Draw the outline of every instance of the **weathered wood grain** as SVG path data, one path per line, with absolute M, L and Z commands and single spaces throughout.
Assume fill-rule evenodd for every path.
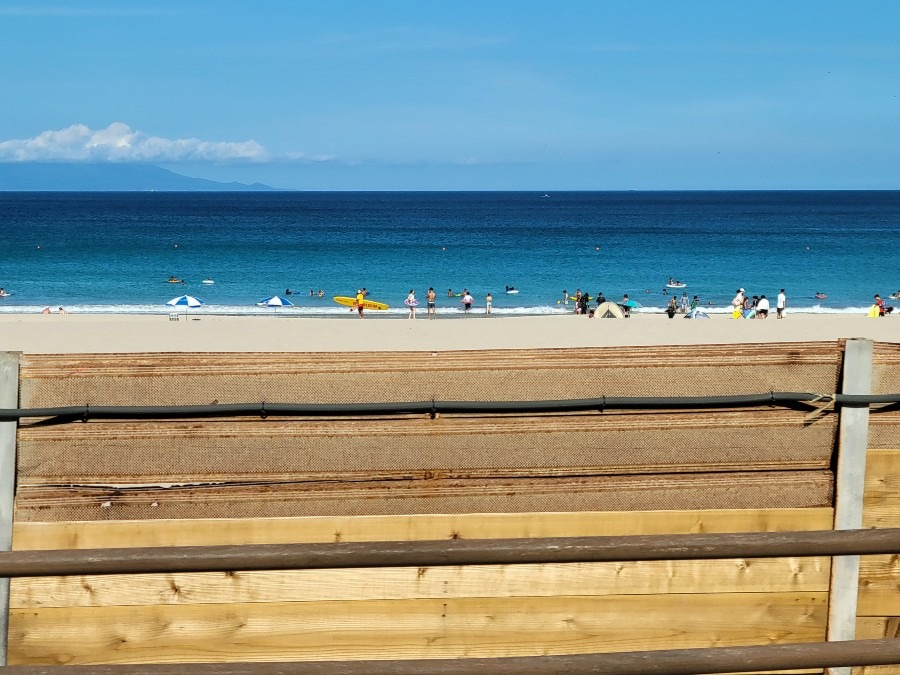
M 825 593 L 735 594 L 527 598 L 325 602 L 89 608 L 60 608 L 13 610 L 10 622 L 10 664 L 273 660 L 420 658 L 529 655 L 814 641 L 824 639 L 826 612 Z
M 37 550 L 163 546 L 380 541 L 406 541 L 465 538 L 470 539 L 731 532 L 808 531 L 831 529 L 833 509 L 825 507 L 804 509 L 642 511 L 470 514 L 442 514 L 387 516 L 233 519 L 203 519 L 124 521 L 18 522 L 14 524 L 13 550 Z
M 830 558 L 737 559 L 725 560 L 398 568 L 346 569 L 149 575 L 125 575 L 29 578 L 12 579 L 11 608 L 137 605 L 298 602 L 333 600 L 375 600 L 486 597 L 525 597 L 679 594 L 805 592 L 827 592 L 829 583 Z

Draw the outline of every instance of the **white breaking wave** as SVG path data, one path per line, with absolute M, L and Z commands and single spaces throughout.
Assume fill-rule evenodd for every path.
M 342 306 L 326 306 L 306 307 L 300 306 L 272 308 L 243 305 L 223 305 L 207 304 L 198 308 L 168 307 L 152 304 L 121 305 L 87 304 L 75 304 L 65 306 L 67 312 L 83 314 L 123 314 L 166 315 L 174 313 L 191 316 L 235 315 L 293 317 L 340 317 L 355 314 L 355 309 Z M 574 313 L 574 306 L 493 307 L 491 315 L 504 316 L 568 315 Z M 866 315 L 871 306 L 837 307 L 824 307 L 819 304 L 807 307 L 788 307 L 786 314 L 849 314 Z M 0 314 L 16 314 L 41 313 L 45 305 L 21 305 L 1 304 Z M 400 306 L 382 310 L 367 310 L 365 314 L 374 316 L 407 317 L 408 311 L 407 307 Z M 437 316 L 461 317 L 466 315 L 461 307 L 438 305 Z M 731 307 L 699 307 L 705 313 L 722 315 L 731 314 Z M 636 314 L 662 314 L 666 311 L 662 307 L 642 307 L 631 310 Z M 485 308 L 476 306 L 468 314 L 474 316 L 485 316 Z M 427 314 L 426 308 L 420 305 L 417 309 L 417 317 L 424 318 Z M 57 306 L 52 306 L 51 311 L 56 314 Z M 772 308 L 769 315 L 774 316 L 776 311 Z

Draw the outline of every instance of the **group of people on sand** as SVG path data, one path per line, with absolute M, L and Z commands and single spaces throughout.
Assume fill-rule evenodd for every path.
M 596 308 L 608 301 L 603 292 L 599 291 L 596 296 L 592 296 L 587 292 L 582 292 L 579 287 L 571 297 L 565 289 L 562 291 L 563 295 L 562 303 L 568 305 L 571 299 L 574 304 L 574 314 L 581 315 L 591 318 L 595 315 Z M 621 300 L 616 303 L 622 310 L 626 318 L 630 317 L 631 309 L 638 304 L 630 300 L 626 292 Z M 595 302 L 595 307 L 591 308 L 591 302 Z
M 474 298 L 468 290 L 464 288 L 461 293 L 455 294 L 452 290 L 448 288 L 447 297 L 461 297 L 460 302 L 463 306 L 463 311 L 466 315 L 470 313 L 475 302 Z M 429 287 L 427 294 L 426 292 L 427 314 L 428 318 L 432 319 L 436 318 L 436 293 L 433 287 Z M 416 311 L 419 303 L 415 296 L 415 290 L 411 289 L 404 303 L 407 306 L 409 319 L 416 319 Z M 492 295 L 489 291 L 485 297 L 485 314 L 492 314 L 492 307 L 493 299 Z
M 681 296 L 680 300 L 673 295 L 670 299 L 665 311 L 670 318 L 674 318 L 675 314 L 679 313 L 687 315 L 688 313 L 698 309 L 700 301 L 698 296 L 694 295 L 691 301 L 688 300 L 687 292 L 683 292 Z
M 752 298 L 746 294 L 744 288 L 738 288 L 732 302 L 732 318 L 739 319 L 766 319 L 770 311 L 770 302 L 765 295 L 753 295 Z M 776 298 L 776 319 L 782 319 L 787 302 L 785 291 L 782 287 Z
M 52 312 L 49 306 L 42 308 L 44 309 L 40 312 L 43 314 L 51 314 Z M 69 313 L 62 307 L 59 307 L 57 313 L 60 314 L 65 314 Z
M 891 314 L 895 307 L 886 305 L 885 303 L 879 294 L 875 294 L 873 308 L 878 317 L 883 317 L 887 314 Z M 892 295 L 888 297 L 895 297 Z

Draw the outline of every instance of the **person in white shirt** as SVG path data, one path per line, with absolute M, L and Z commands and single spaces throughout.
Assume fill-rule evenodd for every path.
M 782 319 L 786 303 L 785 289 L 782 288 L 777 296 L 776 305 L 777 319 Z
M 759 299 L 757 305 L 756 311 L 755 318 L 760 319 L 766 319 L 769 312 L 770 304 L 768 300 L 764 294 Z
M 744 289 L 740 288 L 737 292 L 731 303 L 733 308 L 733 318 L 743 318 L 743 307 L 745 298 L 744 295 Z

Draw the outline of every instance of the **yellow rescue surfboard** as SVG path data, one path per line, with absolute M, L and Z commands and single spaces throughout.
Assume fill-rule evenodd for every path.
M 373 310 L 388 310 L 388 304 L 370 300 L 364 300 L 362 305 L 364 309 Z M 332 298 L 338 304 L 349 307 L 356 307 L 357 305 L 356 297 L 336 296 Z

